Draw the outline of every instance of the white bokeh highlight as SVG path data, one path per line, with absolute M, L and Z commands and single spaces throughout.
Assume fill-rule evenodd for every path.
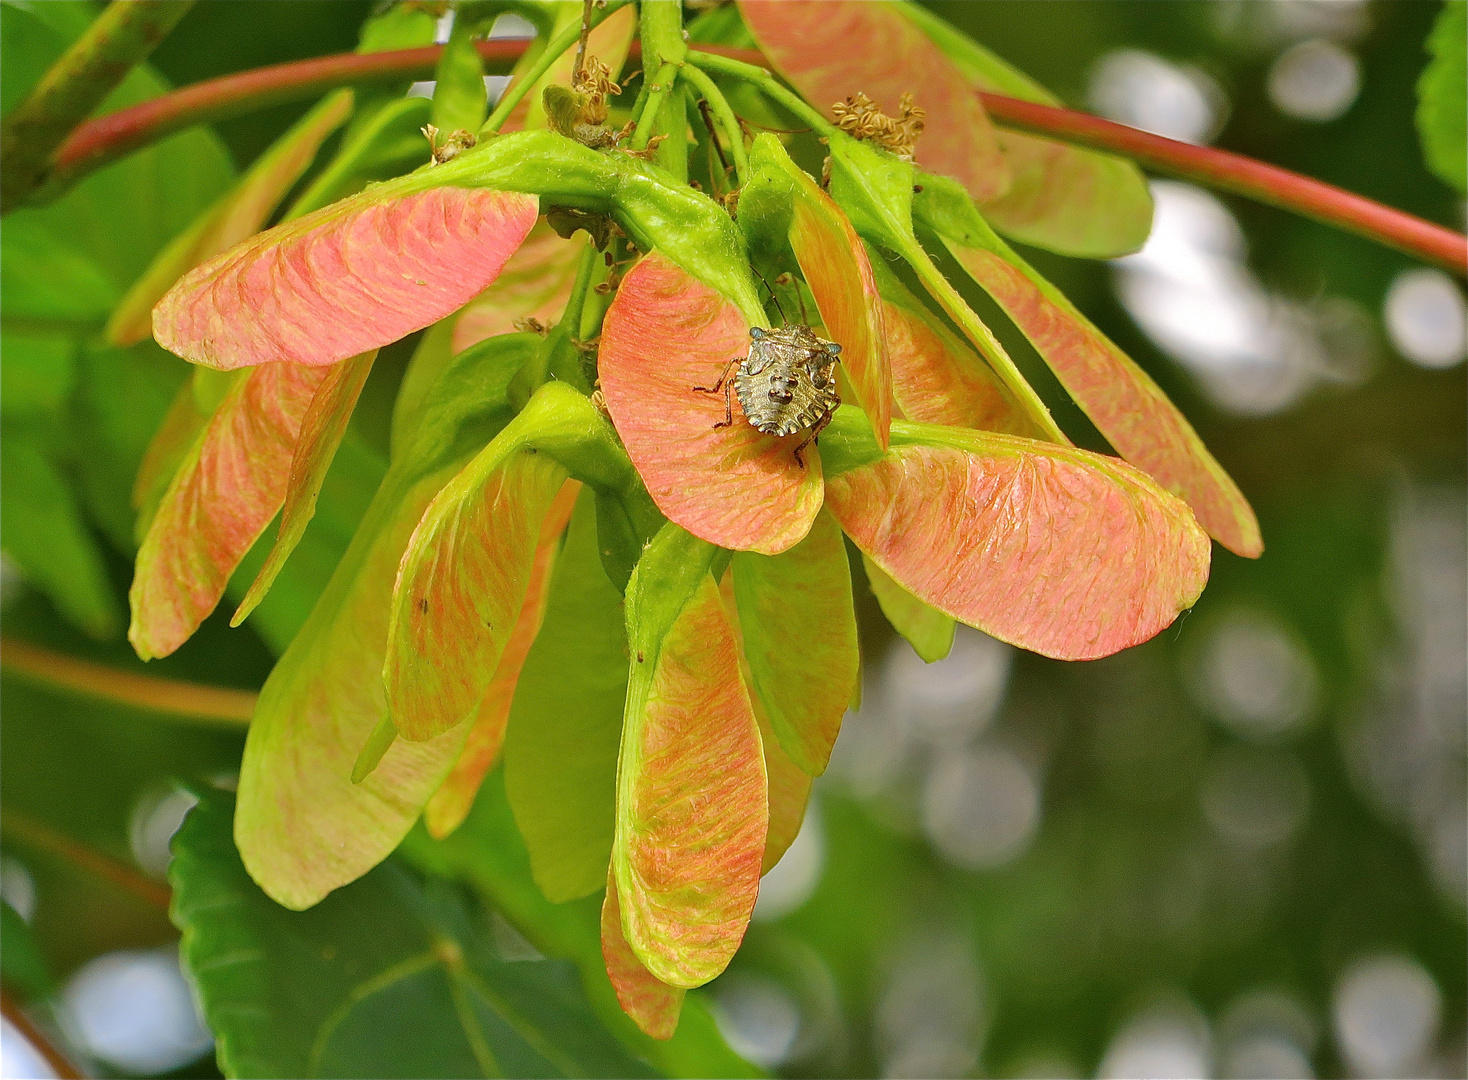
M 1422 1070 L 1435 1041 L 1441 1017 L 1441 995 L 1431 975 L 1416 961 L 1398 954 L 1362 958 L 1350 966 L 1338 981 L 1333 1002 L 1333 1017 L 1337 1045 L 1356 1076 L 1384 1078 L 1428 1075 Z
M 754 1064 L 766 1069 L 776 1068 L 788 1060 L 796 1046 L 801 1027 L 801 1012 L 792 994 L 781 983 L 762 975 L 737 971 L 723 977 L 714 984 L 711 999 L 716 1024 L 731 1048 Z
M 1097 61 L 1090 74 L 1087 99 L 1093 110 L 1109 119 L 1160 135 L 1192 143 L 1207 143 L 1221 129 L 1226 107 L 1224 95 L 1214 80 L 1194 68 L 1176 65 L 1154 54 L 1139 49 L 1118 49 L 1107 53 Z
M 769 922 L 778 920 L 802 907 L 816 891 L 824 868 L 825 852 L 824 833 L 818 801 L 812 797 L 799 833 L 779 861 L 760 881 L 759 891 L 752 918 L 756 922 Z
M 1189 1003 L 1179 1001 L 1162 1003 L 1147 1008 L 1135 1016 L 1118 1031 L 1106 1050 L 1098 1074 L 1104 1080 L 1175 1080 L 1179 1078 L 1202 1078 L 1211 1075 L 1211 1039 L 1207 1021 L 1197 1009 Z
M 125 1072 L 149 1074 L 170 1071 L 196 1060 L 210 1050 L 213 1040 L 198 1015 L 192 992 L 181 971 L 176 948 L 142 951 L 117 951 L 90 960 L 69 979 L 62 991 L 63 1019 L 74 1042 L 92 1057 Z
M 1283 113 L 1297 119 L 1319 123 L 1332 121 L 1344 115 L 1355 101 L 1360 91 L 1360 68 L 1355 55 L 1331 40 L 1311 39 L 1295 44 L 1281 53 L 1272 66 L 1267 77 L 1267 89 L 1271 102 Z
M 1151 185 L 1155 206 L 1152 232 L 1141 252 L 1112 261 L 1115 288 L 1125 308 L 1147 336 L 1195 377 L 1206 394 L 1222 409 L 1247 416 L 1269 415 L 1289 409 L 1320 382 L 1358 384 L 1369 372 L 1373 344 L 1350 302 L 1335 298 L 1307 305 L 1269 292 L 1246 265 L 1246 241 L 1237 220 L 1219 199 L 1198 187 L 1174 181 L 1154 181 Z
M 1393 279 L 1387 294 L 1384 307 L 1384 320 L 1392 344 L 1403 357 L 1420 366 L 1431 369 L 1445 369 L 1462 362 L 1468 349 L 1468 306 L 1457 284 L 1443 272 L 1431 269 L 1419 268 L 1401 272 Z

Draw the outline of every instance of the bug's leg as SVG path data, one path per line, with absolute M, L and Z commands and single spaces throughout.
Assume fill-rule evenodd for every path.
M 794 457 L 797 464 L 804 468 L 805 463 L 801 452 L 812 443 L 816 441 L 819 434 L 832 420 L 832 412 L 828 409 L 813 426 L 805 439 L 794 451 Z
M 724 394 L 726 401 L 726 421 L 714 424 L 715 429 L 731 426 L 733 422 L 732 419 L 732 395 L 733 385 L 732 381 L 721 380 L 724 384 Z
M 742 362 L 743 357 L 737 357 L 728 362 L 724 371 L 719 380 L 712 387 L 692 386 L 693 391 L 713 394 L 718 393 L 725 383 L 729 375 L 731 369 L 736 365 Z

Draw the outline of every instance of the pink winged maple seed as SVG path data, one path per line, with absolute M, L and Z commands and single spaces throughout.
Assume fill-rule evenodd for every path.
M 884 297 L 883 308 L 895 403 L 907 419 L 927 423 L 1030 435 L 1037 434 L 984 362 L 904 289 L 896 298 Z
M 619 772 L 618 822 L 612 866 L 623 909 L 623 930 L 636 955 L 656 978 L 676 986 L 697 987 L 722 972 L 742 940 L 757 894 L 767 828 L 766 776 L 757 724 L 742 681 L 734 637 L 713 578 L 706 575 L 656 654 L 642 714 L 627 716 Z
M 973 433 L 970 449 L 910 445 L 892 450 L 885 458 L 834 477 L 828 483 L 829 502 L 852 541 L 892 578 L 926 604 L 1007 642 L 1059 659 L 1081 660 L 1105 656 L 1153 637 L 1195 601 L 1206 582 L 1211 548 L 1187 507 L 1136 469 L 1099 455 L 1000 435 Z
M 675 1033 L 686 992 L 684 988 L 672 986 L 659 980 L 648 971 L 628 944 L 623 934 L 621 909 L 614 872 L 610 868 L 601 916 L 601 934 L 602 950 L 607 972 L 621 1006 L 643 1032 L 655 1039 L 668 1040 Z
M 766 57 L 808 99 L 830 115 L 830 106 L 858 93 L 864 93 L 889 116 L 899 116 L 901 95 L 912 92 L 929 117 L 929 127 L 916 144 L 916 159 L 926 170 L 956 177 L 980 202 L 1000 195 L 1009 186 L 1008 168 L 990 121 L 964 73 L 915 25 L 885 4 L 856 0 L 740 0 L 739 9 Z
M 325 139 L 352 115 L 354 92 L 344 88 L 325 98 L 257 160 L 231 190 L 205 212 L 197 222 L 163 249 L 115 310 L 105 330 L 109 342 L 123 347 L 150 337 L 152 330 L 151 309 L 185 271 L 224 251 L 257 232 L 311 164 Z
M 541 526 L 524 601 L 493 676 L 475 713 L 464 749 L 441 788 L 430 799 L 423 814 L 426 827 L 434 838 L 444 838 L 466 819 L 483 779 L 499 757 L 519 676 L 544 619 L 552 571 L 562 536 L 569 522 L 582 484 L 568 479 L 550 507 Z
M 369 191 L 258 235 L 188 273 L 154 308 L 154 336 L 161 345 L 189 360 L 226 370 L 277 361 L 321 366 L 385 345 L 453 313 L 489 285 L 535 224 L 538 202 L 534 196 L 478 189 L 441 187 L 385 200 Z
M 408 740 L 428 740 L 466 720 L 482 700 L 518 621 L 530 584 L 541 527 L 566 478 L 566 469 L 546 456 L 530 451 L 513 451 L 505 460 L 492 443 L 437 495 L 410 540 L 399 571 L 384 674 L 390 713 L 400 735 Z
M 732 404 L 732 423 L 723 427 L 727 404 L 723 393 L 700 393 L 695 387 L 713 387 L 749 349 L 749 326 L 735 305 L 655 251 L 636 265 L 623 280 L 604 322 L 599 355 L 600 386 L 618 433 L 657 507 L 671 520 L 697 537 L 727 548 L 753 550 L 771 554 L 790 548 L 806 534 L 822 502 L 821 461 L 813 446 L 806 448 L 804 468 L 794 460 L 793 451 L 803 438 L 800 434 L 780 438 L 762 433 L 746 422 L 736 398 Z
M 303 419 L 298 440 L 292 458 L 278 536 L 263 565 L 231 620 L 231 626 L 238 626 L 261 601 L 300 540 L 315 511 L 317 498 L 376 356 L 373 351 L 332 366 L 319 384 Z
M 182 463 L 162 499 L 139 550 L 129 596 L 133 615 L 128 637 L 140 657 L 147 659 L 169 655 L 188 639 L 219 602 L 231 574 L 278 511 L 285 497 L 291 462 L 307 408 L 329 369 L 274 363 L 245 375 L 230 391 Z
M 994 297 L 1059 377 L 1063 385 L 1120 454 L 1189 502 L 1202 525 L 1228 549 L 1247 557 L 1257 557 L 1264 549 L 1255 513 L 1235 484 L 1206 448 L 1184 416 L 1142 369 L 1104 336 L 1056 290 L 1045 285 L 996 252 L 949 242 L 950 250 L 975 279 Z
M 819 310 L 827 338 L 842 345 L 841 363 L 883 449 L 887 445 L 891 419 L 892 379 L 882 303 L 865 248 L 845 214 L 807 174 L 792 165 L 790 169 L 802 192 L 795 200 L 789 241 Z
M 558 321 L 572 290 L 582 245 L 562 239 L 542 220 L 531 232 L 523 244 L 509 259 L 492 285 L 466 306 L 453 325 L 452 351 L 455 355 L 490 337 L 513 332 L 517 322 L 532 318 L 546 325 Z

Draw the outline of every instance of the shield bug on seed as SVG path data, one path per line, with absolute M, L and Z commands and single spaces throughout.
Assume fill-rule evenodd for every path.
M 794 451 L 795 462 L 804 467 L 801 451 L 815 440 L 841 402 L 836 385 L 836 369 L 842 346 L 818 337 L 805 325 L 789 325 L 776 329 L 750 328 L 751 343 L 747 356 L 731 359 L 722 376 L 712 387 L 693 387 L 696 391 L 713 394 L 722 391 L 726 400 L 726 418 L 715 428 L 732 425 L 732 397 L 737 395 L 747 421 L 760 432 L 783 437 L 808 429 L 807 437 Z

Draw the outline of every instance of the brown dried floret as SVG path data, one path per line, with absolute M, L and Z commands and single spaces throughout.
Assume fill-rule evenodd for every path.
M 429 124 L 420 129 L 429 142 L 431 153 L 431 164 L 436 165 L 452 160 L 464 151 L 476 145 L 477 139 L 474 134 L 464 129 L 458 129 L 440 139 L 441 132 L 436 126 Z
M 833 114 L 839 129 L 853 137 L 871 142 L 907 161 L 913 160 L 915 144 L 925 128 L 925 110 L 915 104 L 912 93 L 903 93 L 899 105 L 901 112 L 898 118 L 889 117 L 863 93 L 859 93 L 833 106 Z

